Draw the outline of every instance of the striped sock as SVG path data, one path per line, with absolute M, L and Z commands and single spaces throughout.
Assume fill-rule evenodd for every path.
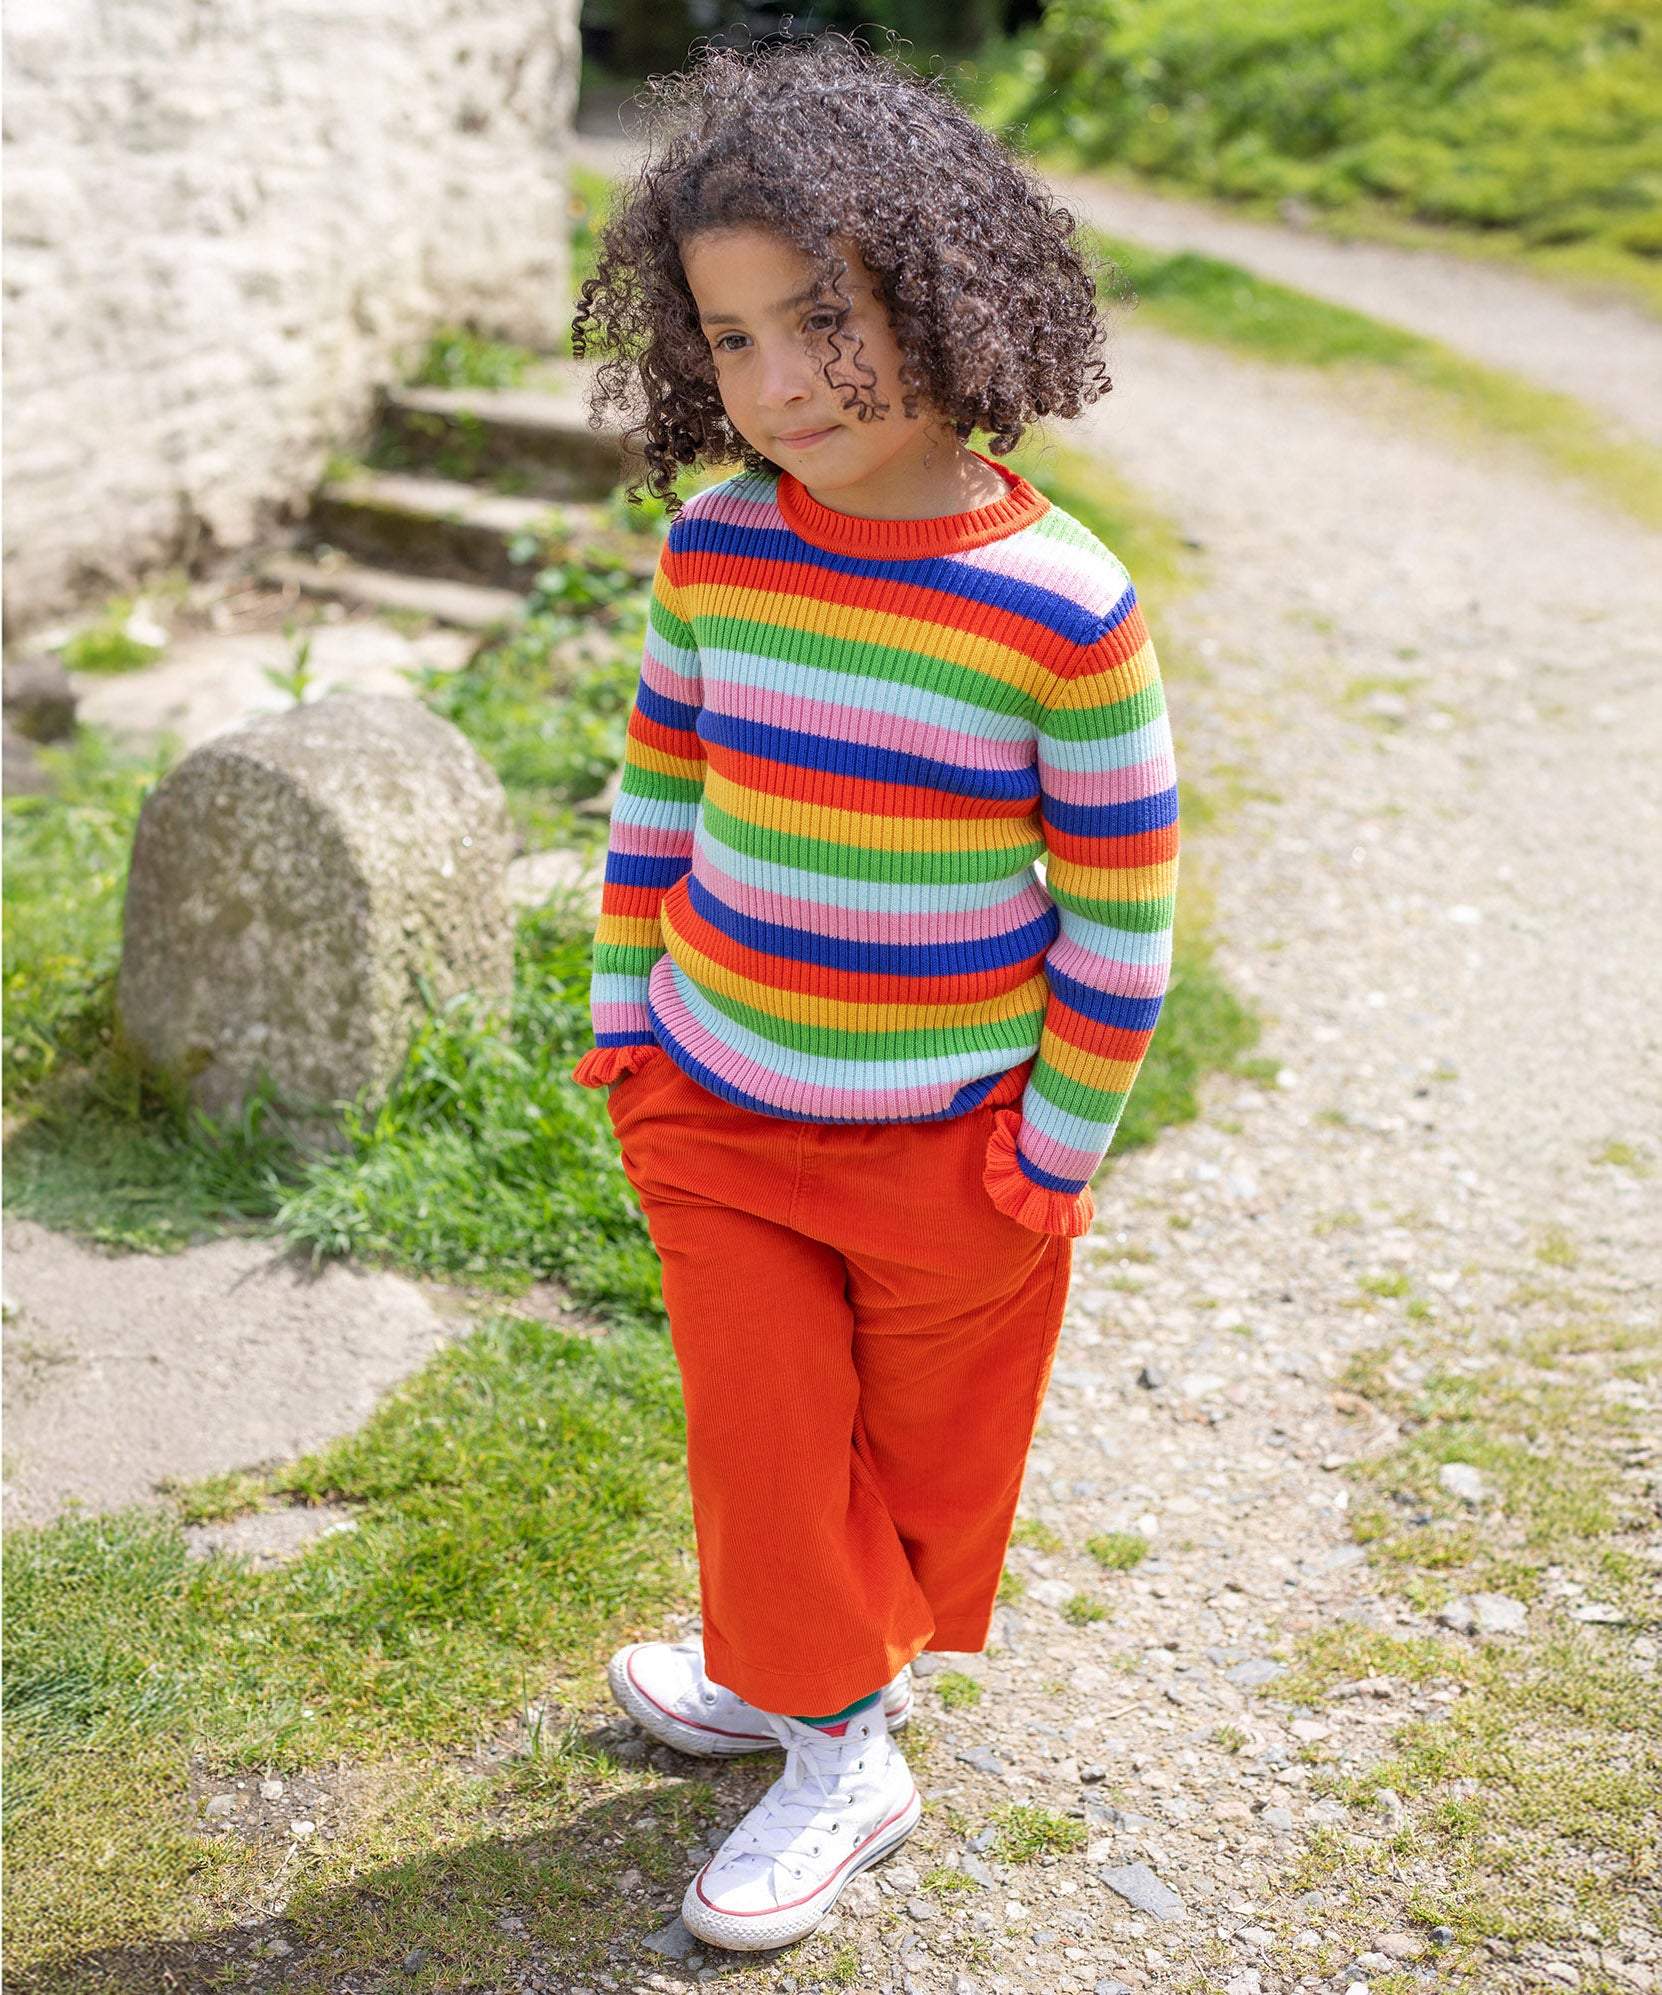
M 793 1715 L 796 1722 L 807 1724 L 834 1737 L 845 1736 L 850 1718 L 880 1701 L 881 1695 L 879 1690 L 861 1698 L 839 1712 L 821 1717 Z

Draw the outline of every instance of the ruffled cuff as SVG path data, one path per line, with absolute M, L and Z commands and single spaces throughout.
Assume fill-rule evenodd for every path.
M 982 1182 L 997 1209 L 1032 1231 L 1078 1239 L 1090 1229 L 1095 1215 L 1094 1197 L 1088 1187 L 1073 1195 L 1038 1185 L 1023 1172 L 1018 1158 L 1017 1139 L 1023 1116 L 1017 1108 L 996 1113 L 988 1146 Z
M 627 1075 L 635 1072 L 662 1053 L 662 1048 L 655 1041 L 629 1045 L 598 1047 L 585 1054 L 573 1071 L 573 1078 L 578 1085 L 588 1088 L 605 1087 Z

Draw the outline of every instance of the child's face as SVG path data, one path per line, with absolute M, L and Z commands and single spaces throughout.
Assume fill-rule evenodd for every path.
M 918 459 L 944 441 L 956 446 L 925 408 L 913 419 L 903 414 L 900 373 L 904 357 L 866 267 L 852 244 L 835 245 L 849 265 L 842 287 L 854 302 L 833 347 L 837 301 L 818 284 L 814 268 L 789 241 L 760 229 L 731 229 L 696 237 L 681 245 L 682 264 L 712 353 L 721 400 L 734 429 L 763 457 L 796 475 L 815 495 L 879 496 L 885 482 L 906 477 Z M 834 354 L 833 377 L 870 390 L 888 408 L 865 422 L 826 379 L 825 364 Z

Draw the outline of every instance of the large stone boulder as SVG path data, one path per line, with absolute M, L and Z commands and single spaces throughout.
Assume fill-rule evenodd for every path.
M 144 802 L 126 895 L 117 1007 L 126 1036 L 153 1067 L 187 1082 L 195 1099 L 215 1117 L 237 1109 L 262 1078 L 273 1082 L 288 1122 L 304 1140 L 327 1141 L 341 1101 L 385 1090 L 426 1010 L 422 982 L 438 1003 L 465 989 L 505 1001 L 511 992 L 512 926 L 505 892 L 509 847 L 501 783 L 462 734 L 412 699 L 335 695 L 213 738 L 178 764 Z

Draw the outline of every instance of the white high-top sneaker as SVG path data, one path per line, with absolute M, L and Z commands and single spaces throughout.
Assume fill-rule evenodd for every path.
M 768 1714 L 766 1720 L 787 1755 L 783 1773 L 687 1887 L 681 1913 L 688 1930 L 707 1943 L 735 1950 L 773 1949 L 804 1937 L 820 1923 L 851 1879 L 895 1849 L 917 1825 L 922 1808 L 909 1769 L 888 1737 L 878 1704 L 848 1720 L 840 1737 L 788 1717 Z
M 706 1675 L 701 1641 L 631 1644 L 612 1656 L 608 1672 L 610 1689 L 618 1705 L 650 1736 L 682 1753 L 695 1756 L 738 1756 L 773 1748 L 779 1743 L 766 1715 L 734 1692 L 711 1682 Z M 913 1697 L 910 1669 L 904 1667 L 881 1694 L 888 1731 L 903 1729 L 912 1714 Z

